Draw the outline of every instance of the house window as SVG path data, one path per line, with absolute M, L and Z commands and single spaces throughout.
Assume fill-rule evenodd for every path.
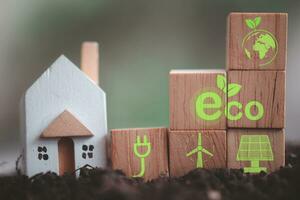
M 47 153 L 47 148 L 44 146 L 38 146 L 37 150 L 38 152 L 38 159 L 41 160 L 48 160 L 49 158 L 48 154 Z
M 93 154 L 94 146 L 92 145 L 83 145 L 82 148 L 83 151 L 82 156 L 83 159 L 92 158 L 93 158 Z

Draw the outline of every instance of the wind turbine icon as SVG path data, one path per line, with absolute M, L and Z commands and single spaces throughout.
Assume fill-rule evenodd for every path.
M 197 153 L 197 160 L 196 167 L 199 168 L 203 168 L 203 154 L 201 153 L 204 153 L 212 157 L 213 157 L 213 154 L 204 148 L 203 149 L 202 142 L 202 135 L 200 131 L 198 134 L 198 143 L 197 147 L 186 154 L 187 158 L 188 157 L 196 153 Z

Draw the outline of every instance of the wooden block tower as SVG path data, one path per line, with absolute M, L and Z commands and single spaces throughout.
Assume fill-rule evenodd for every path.
M 169 85 L 170 107 L 170 119 L 169 142 L 170 176 L 178 176 L 183 175 L 193 169 L 198 168 L 226 168 L 226 118 L 224 113 L 226 108 L 226 74 L 225 70 L 172 70 L 170 73 Z
M 283 13 L 231 13 L 228 18 L 227 31 L 227 68 L 228 72 L 227 99 L 227 125 L 228 129 L 227 134 L 227 154 L 228 158 L 227 162 L 228 168 L 244 168 L 244 172 L 257 173 L 261 171 L 271 172 L 284 165 L 284 160 L 285 143 L 284 139 L 285 117 L 285 80 L 286 60 L 287 38 L 287 14 Z
M 285 117 L 285 80 L 287 37 L 287 14 L 281 13 L 231 13 L 228 18 L 227 51 L 227 71 L 217 70 L 171 70 L 170 75 L 170 120 L 169 143 L 170 175 L 175 176 L 182 175 L 195 168 L 243 168 L 244 172 L 257 173 L 262 171 L 269 172 L 273 171 L 284 165 L 284 159 L 285 143 L 284 139 Z
M 285 143 L 284 139 L 285 117 L 285 81 L 287 34 L 287 14 L 281 13 L 231 13 L 228 18 L 227 53 L 227 70 L 172 70 L 169 75 L 170 127 L 167 138 L 165 129 L 158 128 L 140 129 L 112 130 L 112 165 L 114 169 L 121 169 L 128 175 L 132 176 L 143 177 L 147 180 L 157 177 L 161 174 L 170 174 L 170 176 L 180 176 L 196 168 L 243 168 L 245 173 L 271 172 L 284 165 Z M 169 164 L 167 160 L 167 151 L 169 155 Z

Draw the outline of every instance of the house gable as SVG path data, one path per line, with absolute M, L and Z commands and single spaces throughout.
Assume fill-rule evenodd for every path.
M 73 115 L 67 110 L 65 110 L 65 111 L 52 121 L 48 127 L 42 132 L 41 137 L 44 138 L 48 138 L 67 137 L 76 137 L 93 136 L 92 132 L 88 129 Z

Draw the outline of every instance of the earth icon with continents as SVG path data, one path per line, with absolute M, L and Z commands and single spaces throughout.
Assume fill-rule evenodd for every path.
M 254 19 L 246 19 L 245 22 L 246 24 L 252 31 L 247 34 L 244 38 L 242 44 L 242 46 L 244 53 L 248 60 L 255 60 L 258 64 L 261 67 L 265 66 L 271 63 L 276 57 L 278 50 L 278 43 L 276 39 L 273 34 L 266 30 L 262 29 L 257 29 L 257 28 L 261 22 L 261 17 L 257 17 Z

